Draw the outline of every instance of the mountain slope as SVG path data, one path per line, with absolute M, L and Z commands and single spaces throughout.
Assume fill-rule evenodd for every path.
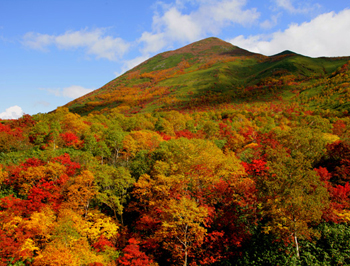
M 207 38 L 176 50 L 162 53 L 151 58 L 95 91 L 71 102 L 66 105 L 71 111 L 82 114 L 115 108 L 119 111 L 128 114 L 140 112 L 147 112 L 163 110 L 182 110 L 214 108 L 221 104 L 230 104 L 257 101 L 269 101 L 285 99 L 291 99 L 312 105 L 318 105 L 312 97 L 319 94 L 322 99 L 325 94 L 317 83 L 323 80 L 332 79 L 342 71 L 341 82 L 347 82 L 344 72 L 348 71 L 346 64 L 350 57 L 336 58 L 312 58 L 287 51 L 268 57 L 263 55 L 250 52 L 216 38 Z M 343 92 L 338 92 L 343 96 Z

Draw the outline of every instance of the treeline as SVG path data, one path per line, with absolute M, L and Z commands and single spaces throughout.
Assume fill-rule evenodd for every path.
M 233 106 L 224 104 L 214 111 L 190 112 L 169 111 L 124 116 L 117 107 L 103 114 L 91 114 L 82 117 L 62 107 L 49 114 L 25 115 L 18 120 L 0 120 L 0 265 L 246 265 L 350 265 L 349 235 L 350 207 L 349 201 L 350 151 L 350 118 L 347 113 L 329 110 L 310 111 L 295 103 L 280 102 Z

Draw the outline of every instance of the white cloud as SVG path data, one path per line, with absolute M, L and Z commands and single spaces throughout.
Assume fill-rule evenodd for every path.
M 84 95 L 93 91 L 93 89 L 88 89 L 81 86 L 78 86 L 74 85 L 72 86 L 61 89 L 61 88 L 54 89 L 46 88 L 42 88 L 39 90 L 43 90 L 48 92 L 58 97 L 63 97 L 75 99 L 80 97 Z
M 141 42 L 145 43 L 145 47 L 141 50 L 144 54 L 153 53 L 160 51 L 160 50 L 168 45 L 169 45 L 170 42 L 167 41 L 164 33 L 156 33 L 144 32 L 139 40 L 139 42 Z
M 16 119 L 22 117 L 24 113 L 21 107 L 17 106 L 14 106 L 7 108 L 5 112 L 0 113 L 0 118 L 3 119 Z
M 350 38 L 345 37 L 350 35 L 350 9 L 346 9 L 338 13 L 333 12 L 322 14 L 318 16 L 309 22 L 305 22 L 301 24 L 292 24 L 284 31 L 279 31 L 269 35 L 255 35 L 247 37 L 247 38 L 241 35 L 228 41 L 242 48 L 255 52 L 270 55 L 278 53 L 284 50 L 291 50 L 298 53 L 313 57 L 328 56 L 343 56 L 350 55 Z
M 118 60 L 121 57 L 128 51 L 130 44 L 120 38 L 115 38 L 105 35 L 106 29 L 97 29 L 89 31 L 86 29 L 78 31 L 68 31 L 61 35 L 52 35 L 30 32 L 24 35 L 22 44 L 32 49 L 47 51 L 51 45 L 55 46 L 59 49 L 68 50 L 73 49 L 84 48 L 87 54 L 96 56 L 98 58 L 103 58 L 114 61 Z
M 144 47 L 141 51 L 145 54 L 150 53 L 154 53 L 159 51 L 175 42 L 192 42 L 210 34 L 216 35 L 225 27 L 237 24 L 248 26 L 256 22 L 260 15 L 255 8 L 245 9 L 246 0 L 177 0 L 174 5 L 166 5 L 161 2 L 157 5 L 163 8 L 162 13 L 156 12 L 153 18 L 152 32 L 144 32 L 139 40 L 140 43 L 144 43 Z M 185 13 L 187 4 L 192 4 L 193 11 L 188 14 Z
M 274 0 L 275 4 L 276 2 L 277 7 L 287 10 L 290 13 L 294 14 L 303 13 L 305 14 L 310 12 L 318 8 L 320 8 L 320 5 L 318 4 L 311 5 L 309 4 L 305 1 L 301 1 L 299 7 L 295 7 L 295 5 L 293 5 L 293 0 Z
M 260 22 L 260 27 L 264 29 L 270 29 L 274 27 L 278 24 L 279 17 L 281 16 L 281 13 L 280 13 L 276 15 L 272 15 L 270 19 L 266 20 L 261 23 Z
M 127 71 L 130 70 L 141 63 L 145 61 L 150 58 L 146 55 L 142 55 L 142 56 L 137 57 L 133 59 L 125 61 L 122 67 L 122 68 L 121 72 L 114 72 L 115 76 L 118 77 L 123 74 Z

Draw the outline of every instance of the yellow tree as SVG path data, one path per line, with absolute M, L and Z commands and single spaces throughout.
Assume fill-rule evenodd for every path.
M 148 150 L 152 151 L 156 149 L 163 140 L 161 136 L 158 134 L 154 132 L 150 131 L 133 131 L 124 138 L 123 142 L 123 146 L 125 150 L 125 154 L 127 158 L 133 158 L 136 154 L 138 152 L 142 150 Z
M 74 178 L 72 184 L 68 186 L 65 192 L 65 197 L 66 201 L 62 204 L 64 208 L 69 208 L 77 212 L 77 213 L 87 215 L 91 200 L 93 199 L 97 192 L 97 187 L 95 186 L 93 173 L 85 169 L 82 173 Z
M 195 246 L 200 246 L 206 234 L 206 230 L 204 227 L 208 212 L 207 208 L 200 206 L 192 199 L 186 196 L 183 196 L 179 199 L 170 199 L 166 206 L 162 207 L 162 222 L 160 230 L 157 232 L 157 236 L 163 239 L 164 247 L 172 253 L 174 257 L 178 257 L 182 258 L 184 266 L 188 265 L 188 256 L 189 254 Z
M 88 265 L 96 262 L 105 265 L 113 265 L 111 260 L 114 256 L 105 256 L 106 254 L 97 252 L 92 248 L 92 244 L 96 243 L 97 239 L 103 235 L 107 240 L 115 237 L 118 227 L 112 220 L 112 219 L 98 212 L 89 212 L 85 218 L 84 218 L 79 214 L 70 209 L 61 209 L 51 230 L 49 241 L 44 247 L 37 251 L 38 255 L 34 259 L 33 265 Z M 33 220 L 33 226 L 36 221 Z

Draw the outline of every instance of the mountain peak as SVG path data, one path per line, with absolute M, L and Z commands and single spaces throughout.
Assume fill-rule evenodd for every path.
M 224 103 L 236 103 L 264 98 L 265 99 L 276 99 L 282 91 L 289 90 L 291 85 L 298 82 L 309 82 L 310 78 L 317 77 L 325 77 L 347 62 L 348 58 L 329 60 L 320 60 L 298 55 L 288 50 L 273 56 L 266 56 L 247 51 L 215 37 L 211 37 L 190 44 L 178 49 L 159 54 L 149 59 L 98 89 L 65 105 L 72 111 L 82 114 L 87 114 L 91 112 L 106 112 L 111 109 L 127 114 L 134 114 L 140 112 L 150 112 L 172 110 L 192 110 L 196 108 L 211 108 Z
M 280 56 L 284 55 L 287 56 L 291 56 L 298 55 L 298 54 L 292 51 L 288 50 L 285 50 L 277 54 L 273 55 L 274 56 Z
M 233 45 L 231 43 L 227 42 L 215 37 L 208 37 L 210 38 L 203 39 L 192 43 L 181 48 L 175 50 L 162 53 L 163 57 L 166 58 L 176 54 L 183 54 L 188 53 L 199 56 L 201 55 L 205 56 L 205 55 L 209 56 L 214 54 L 225 55 L 250 55 L 254 54 L 250 52 Z

